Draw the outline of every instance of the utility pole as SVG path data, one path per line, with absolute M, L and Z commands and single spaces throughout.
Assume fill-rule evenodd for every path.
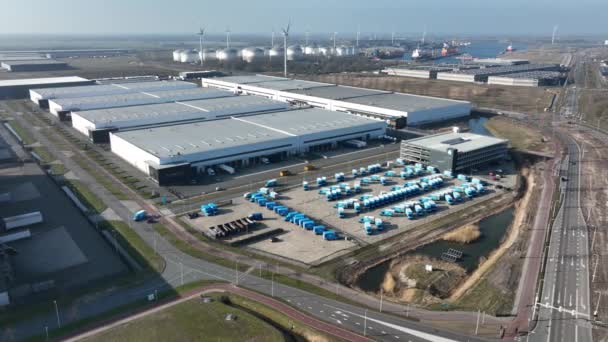
M 274 269 L 271 275 L 271 297 L 274 297 Z
M 54 305 L 55 309 L 57 322 L 58 328 L 61 328 L 61 323 L 59 314 L 58 305 L 56 300 L 53 300 Z
M 382 312 L 383 300 L 383 290 L 381 287 L 380 294 L 380 302 L 379 311 Z
M 235 261 L 235 285 L 238 286 L 239 275 L 238 274 L 238 257 Z
M 183 265 L 183 261 L 180 260 L 180 266 L 181 280 L 181 284 L 183 287 L 184 283 L 184 274 Z
M 477 323 L 476 321 L 475 335 L 478 335 L 478 331 L 480 320 L 480 311 L 478 308 Z
M 594 311 L 594 316 L 597 316 L 602 293 L 601 291 L 597 291 L 599 294 L 598 299 L 595 310 Z
M 597 267 L 599 263 L 599 255 L 596 255 L 596 258 L 593 272 L 592 277 L 592 283 L 593 283 L 596 276 Z

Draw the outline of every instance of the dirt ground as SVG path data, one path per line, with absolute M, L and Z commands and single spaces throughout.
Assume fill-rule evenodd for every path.
M 527 88 L 490 85 L 484 85 L 445 81 L 409 78 L 396 76 L 388 76 L 354 73 L 342 73 L 340 74 L 332 74 L 311 76 L 297 75 L 296 77 L 315 81 L 399 92 L 471 101 L 475 107 L 486 107 L 523 112 L 537 112 L 550 105 L 552 94 L 549 88 Z
M 511 147 L 523 150 L 528 150 L 540 152 L 548 152 L 552 150 L 552 143 L 549 141 L 552 137 L 546 137 L 538 130 L 525 126 L 510 118 L 499 116 L 494 116 L 487 121 L 485 125 L 488 130 L 494 135 L 501 138 L 508 139 Z
M 603 293 L 598 308 L 598 320 L 606 322 L 608 318 L 608 303 L 605 299 L 608 294 L 608 267 L 605 267 L 608 257 L 605 251 L 608 244 L 608 232 L 606 228 L 607 216 L 606 208 L 608 204 L 608 174 L 606 170 L 608 166 L 608 145 L 598 137 L 589 133 L 578 133 L 573 134 L 583 150 L 586 162 L 582 164 L 581 188 L 583 188 L 581 200 L 583 215 L 590 230 L 593 246 L 592 250 L 593 256 L 592 266 L 595 271 L 598 262 L 596 277 L 591 284 L 592 290 L 591 303 L 597 304 L 599 292 Z M 608 338 L 608 330 L 604 328 L 595 328 L 594 333 L 594 340 L 604 340 Z
M 538 48 L 532 48 L 520 51 L 515 51 L 508 54 L 508 58 L 513 59 L 526 59 L 533 63 L 541 63 L 564 64 L 565 61 L 567 61 L 570 54 L 569 50 L 567 48 L 557 47 L 551 47 L 550 45 L 546 45 Z
M 382 285 L 383 292 L 387 295 L 398 301 L 417 304 L 426 306 L 427 305 L 439 303 L 441 299 L 447 296 L 453 288 L 463 280 L 466 275 L 466 271 L 461 267 L 456 264 L 433 259 L 423 256 L 407 256 L 392 261 Z M 432 265 L 433 271 L 425 271 L 425 265 Z

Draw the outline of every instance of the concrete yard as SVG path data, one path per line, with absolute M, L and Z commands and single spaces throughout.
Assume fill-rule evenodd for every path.
M 264 220 L 259 223 L 249 232 L 239 234 L 234 237 L 222 240 L 229 243 L 236 239 L 252 236 L 267 230 L 280 228 L 285 231 L 278 235 L 279 241 L 274 243 L 268 238 L 251 243 L 246 246 L 255 250 L 306 264 L 314 264 L 343 254 L 356 246 L 354 242 L 345 240 L 325 241 L 322 237 L 301 228 L 291 223 L 285 222 L 281 216 L 254 203 L 247 201 L 242 198 L 236 198 L 231 205 L 220 207 L 218 216 L 202 217 L 190 220 L 187 216 L 182 219 L 196 229 L 202 231 L 208 227 L 229 222 L 246 217 L 253 212 L 261 212 L 264 216 Z

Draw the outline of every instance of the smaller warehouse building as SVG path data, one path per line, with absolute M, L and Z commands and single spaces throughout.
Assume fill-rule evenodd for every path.
M 71 98 L 62 98 L 49 100 L 49 109 L 51 113 L 57 116 L 62 120 L 67 118 L 69 113 L 73 111 L 79 111 L 109 108 L 132 106 L 175 102 L 234 96 L 236 94 L 229 92 L 215 89 L 201 88 L 148 92 L 138 92 L 114 95 Z
M 488 77 L 488 84 L 515 86 L 539 87 L 540 86 L 559 86 L 565 79 L 565 75 L 559 72 L 551 71 L 532 71 L 530 72 L 526 72 L 510 74 L 502 76 L 492 76 Z
M 27 79 L 5 80 L 0 80 L 0 99 L 12 99 L 27 98 L 31 89 L 62 87 L 71 87 L 87 85 L 91 85 L 95 83 L 94 81 L 75 76 L 70 76 L 68 77 L 57 77 L 45 78 Z
M 443 80 L 465 82 L 488 82 L 488 77 L 493 76 L 499 76 L 525 72 L 538 71 L 560 71 L 560 66 L 556 64 L 524 64 L 522 65 L 514 65 L 502 66 L 486 67 L 478 69 L 461 70 L 449 72 L 442 72 L 437 75 L 437 80 Z
M 444 133 L 408 140 L 402 141 L 401 145 L 400 156 L 404 160 L 415 163 L 420 163 L 436 167 L 442 171 L 448 170 L 452 172 L 463 172 L 470 169 L 479 167 L 489 162 L 502 160 L 507 156 L 508 146 L 507 140 L 467 132 L 465 133 L 453 132 L 451 133 Z
M 170 124 L 176 124 L 226 118 L 232 116 L 239 116 L 270 111 L 285 110 L 289 109 L 289 104 L 260 97 L 243 95 L 191 101 L 103 109 L 75 112 L 71 114 L 73 127 L 96 143 L 109 143 L 109 133 L 127 129 L 142 128 Z
M 31 60 L 22 60 L 4 61 L 0 63 L 0 67 L 4 68 L 10 72 L 31 72 L 44 71 L 65 70 L 69 68 L 68 64 L 65 62 L 49 59 L 35 59 Z
M 330 112 L 320 109 L 311 108 L 285 111 L 208 121 L 110 133 L 111 150 L 162 185 L 187 183 L 195 176 L 204 172 L 207 168 L 225 164 L 238 169 L 253 164 L 259 163 L 261 158 L 268 158 L 272 160 L 281 160 L 293 155 L 319 149 L 325 149 L 337 146 L 338 142 L 353 139 L 366 140 L 384 136 L 386 128 L 386 123 L 344 113 Z

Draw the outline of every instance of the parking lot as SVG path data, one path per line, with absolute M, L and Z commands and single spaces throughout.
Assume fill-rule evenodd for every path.
M 409 219 L 404 213 L 394 213 L 392 217 L 382 216 L 381 212 L 404 202 L 418 202 L 422 198 L 468 183 L 458 178 L 442 177 L 444 181 L 442 185 L 396 201 L 357 214 L 352 207 L 344 210 L 344 217 L 340 219 L 336 206 L 338 202 L 355 199 L 362 203 L 361 197 L 390 192 L 394 186 L 404 186 L 406 182 L 415 183 L 434 174 L 426 171 L 419 176 L 403 179 L 398 175 L 403 167 L 394 165 L 377 173 L 377 179 L 381 176 L 386 178 L 385 186 L 376 181 L 361 185 L 361 191 L 329 202 L 325 195 L 320 193 L 321 189 L 346 183 L 353 189 L 355 182 L 361 182 L 363 177 L 355 177 L 345 172 L 345 181 L 339 182 L 327 177 L 328 184 L 324 186 L 317 186 L 315 177 L 302 178 L 309 183 L 309 190 L 305 191 L 301 185 L 279 194 L 274 202 L 287 207 L 292 211 L 303 213 L 317 224 L 339 232 L 339 239 L 335 241 L 324 241 L 322 237 L 285 220 L 278 214 L 240 196 L 232 200 L 232 204 L 219 207 L 219 215 L 192 219 L 185 218 L 191 225 L 201 232 L 210 227 L 246 217 L 255 212 L 264 214 L 264 220 L 249 231 L 224 239 L 227 243 L 250 236 L 254 236 L 280 227 L 284 232 L 277 235 L 278 241 L 273 242 L 270 238 L 265 238 L 246 244 L 246 248 L 311 265 L 335 258 L 364 245 L 378 242 L 400 233 L 414 230 L 421 225 L 455 212 L 476 208 L 482 210 L 487 200 L 500 196 L 505 190 L 495 186 L 493 181 L 487 176 L 473 176 L 480 178 L 486 185 L 482 194 L 469 198 L 463 194 L 463 200 L 452 205 L 443 200 L 437 200 L 435 209 Z M 360 220 L 366 215 L 383 220 L 384 229 L 380 231 L 374 226 L 371 235 L 366 233 Z M 505 171 L 506 178 L 499 182 L 505 186 L 512 186 L 515 175 Z M 385 177 L 385 172 L 391 170 L 396 173 L 396 177 Z

